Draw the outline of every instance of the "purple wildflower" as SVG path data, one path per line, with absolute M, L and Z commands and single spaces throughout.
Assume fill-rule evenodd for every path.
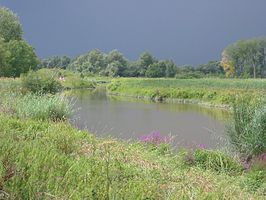
M 171 139 L 171 137 L 170 136 L 166 136 L 160 135 L 162 134 L 158 131 L 154 131 L 149 134 L 145 135 L 140 138 L 140 140 L 146 144 L 152 144 L 157 146 L 164 143 L 170 143 Z

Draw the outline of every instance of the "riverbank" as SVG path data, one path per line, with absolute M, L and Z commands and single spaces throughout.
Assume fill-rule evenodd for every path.
M 186 103 L 199 104 L 210 107 L 228 108 L 231 103 L 233 103 L 236 96 L 247 95 L 252 96 L 254 100 L 259 99 L 266 96 L 266 80 L 255 80 L 249 79 L 245 80 L 235 79 L 163 79 L 131 78 L 119 78 L 117 79 L 113 79 L 111 83 L 107 87 L 107 92 L 111 95 L 116 95 L 148 99 L 159 102 L 169 102 Z
M 143 137 L 142 140 L 133 142 L 121 141 L 108 138 L 98 138 L 86 131 L 79 130 L 71 126 L 64 116 L 67 112 L 62 115 L 53 115 L 60 112 L 62 101 L 51 101 L 50 99 L 59 99 L 55 96 L 47 95 L 35 97 L 26 93 L 26 97 L 13 95 L 13 103 L 6 99 L 10 104 L 4 104 L 3 95 L 1 95 L 1 105 L 0 124 L 0 196 L 9 199 L 138 199 L 207 199 L 265 199 L 265 182 L 253 170 L 245 171 L 242 163 L 238 158 L 219 151 L 208 150 L 201 144 L 190 149 L 185 149 L 177 153 L 173 151 L 167 142 L 171 138 L 166 138 L 159 135 L 157 133 Z M 45 109 L 37 109 L 43 107 L 47 101 L 52 102 L 56 106 L 48 107 L 48 112 L 44 112 Z M 39 103 L 32 107 L 32 100 Z M 24 109 L 19 109 L 20 104 Z M 35 116 L 42 116 L 40 119 Z
M 147 198 L 158 199 L 190 199 L 194 198 L 201 199 L 264 199 L 263 188 L 256 188 L 255 192 L 251 191 L 250 184 L 254 181 L 249 179 L 249 175 L 242 172 L 241 165 L 231 158 L 220 153 L 206 150 L 199 150 L 196 157 L 201 160 L 193 161 L 193 154 L 189 155 L 186 151 L 175 154 L 170 151 L 163 151 L 158 148 L 152 148 L 140 142 L 130 143 L 108 139 L 100 139 L 85 131 L 81 131 L 72 127 L 66 122 L 39 121 L 27 119 L 18 119 L 0 114 L 0 142 L 1 162 L 0 195 L 4 195 L 10 199 L 47 199 L 51 198 L 64 199 L 109 199 L 143 199 Z M 214 165 L 207 165 L 204 155 L 209 155 Z M 215 161 L 218 157 L 221 161 L 227 163 L 227 167 L 219 166 Z

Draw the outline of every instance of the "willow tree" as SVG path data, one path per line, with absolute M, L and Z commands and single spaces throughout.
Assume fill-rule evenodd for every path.
M 256 39 L 243 40 L 237 41 L 237 42 L 226 47 L 222 54 L 222 58 L 221 63 L 225 71 L 228 76 L 239 76 L 237 77 L 246 76 L 253 76 L 253 78 L 257 78 L 259 74 L 259 76 L 263 76 L 263 72 L 264 72 L 266 67 L 265 62 L 265 60 L 266 38 L 254 38 Z

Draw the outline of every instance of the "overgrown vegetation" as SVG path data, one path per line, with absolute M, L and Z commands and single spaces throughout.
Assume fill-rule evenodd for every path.
M 233 119 L 232 125 L 228 128 L 229 136 L 232 144 L 233 144 L 237 151 L 246 155 L 246 156 L 251 155 L 259 155 L 266 152 L 266 104 L 264 99 L 260 102 L 255 104 L 251 104 L 253 96 L 249 96 L 244 98 L 240 97 L 234 102 L 233 107 L 233 114 L 232 121 Z
M 22 75 L 21 79 L 22 81 L 22 87 L 31 92 L 36 93 L 42 94 L 49 93 L 54 94 L 62 89 L 62 86 L 59 80 L 58 79 L 57 74 L 52 72 L 53 71 L 41 70 L 36 72 L 30 71 L 26 74 Z
M 0 98 L 0 106 L 1 110 L 0 121 L 0 195 L 10 199 L 47 199 L 51 198 L 64 199 L 187 199 L 195 198 L 200 199 L 239 199 L 240 194 L 243 198 L 264 199 L 266 194 L 265 187 L 265 171 L 264 162 L 260 157 L 252 159 L 251 166 L 244 171 L 245 165 L 237 158 L 217 150 L 211 150 L 200 148 L 192 150 L 188 149 L 178 152 L 172 151 L 169 145 L 170 137 L 164 136 L 157 132 L 144 136 L 138 141 L 129 143 L 106 138 L 102 139 L 96 137 L 85 131 L 76 130 L 65 120 L 69 116 L 71 109 L 67 100 L 59 95 L 42 95 L 30 93 L 7 92 L 5 86 Z M 7 80 L 11 84 L 15 80 Z M 219 87 L 214 83 L 212 87 Z M 168 85 L 163 80 L 162 84 Z M 235 84 L 241 88 L 241 84 Z
M 39 62 L 33 48 L 22 39 L 23 31 L 17 16 L 7 8 L 0 8 L 0 76 L 17 77 L 21 75 L 21 79 L 2 78 L 0 83 L 0 199 L 265 199 L 266 195 L 266 107 L 265 101 L 259 101 L 265 98 L 266 86 L 265 80 L 194 79 L 208 76 L 223 77 L 225 69 L 228 76 L 249 77 L 253 74 L 253 78 L 265 76 L 265 38 L 237 42 L 224 50 L 222 62 L 214 61 L 197 67 L 185 66 L 178 68 L 172 60 L 159 60 L 149 53 L 145 51 L 137 61 L 131 62 L 115 49 L 107 54 L 94 50 L 72 60 L 65 56 L 43 60 L 39 67 L 54 68 L 35 70 Z M 140 141 L 128 142 L 105 138 L 100 139 L 86 131 L 77 130 L 71 126 L 67 120 L 71 113 L 71 101 L 58 92 L 62 89 L 87 88 L 95 88 L 97 83 L 106 84 L 110 81 L 106 78 L 91 80 L 94 75 L 114 77 L 174 77 L 179 79 L 114 79 L 107 87 L 109 93 L 145 98 L 157 101 L 163 101 L 169 99 L 189 100 L 195 102 L 205 102 L 217 104 L 233 104 L 233 122 L 228 132 L 231 143 L 237 155 L 233 156 L 218 150 L 210 150 L 200 147 L 177 152 L 172 150 L 169 144 L 171 137 L 156 132 L 143 136 Z
M 237 199 L 241 198 L 256 199 L 263 199 L 265 194 L 263 188 L 263 184 L 259 184 L 262 180 L 256 181 L 257 186 L 249 190 L 248 185 L 258 179 L 248 177 L 244 174 L 238 173 L 229 173 L 222 171 L 217 172 L 217 166 L 221 167 L 218 157 L 224 157 L 221 153 L 207 154 L 208 160 L 197 155 L 197 161 L 200 166 L 194 165 L 188 165 L 184 166 L 182 154 L 168 153 L 163 155 L 155 149 L 151 149 L 140 143 L 129 143 L 106 139 L 98 139 L 84 131 L 78 131 L 66 123 L 51 123 L 32 120 L 22 120 L 0 115 L 0 157 L 1 163 L 0 172 L 0 193 L 11 199 L 47 199 L 51 198 L 64 199 L 186 199 L 196 198 L 201 199 Z M 234 168 L 236 161 L 227 161 L 227 156 L 223 163 Z M 214 160 L 214 164 L 208 165 Z
M 66 97 L 59 95 L 40 95 L 29 93 L 25 94 L 17 93 L 12 93 L 2 93 L 0 99 L 0 111 L 8 115 L 12 116 L 16 118 L 25 119 L 47 120 L 57 121 L 60 120 L 67 120 L 71 113 L 71 105 Z
M 39 62 L 36 54 L 34 49 L 27 42 L 22 39 L 23 33 L 22 26 L 16 14 L 7 8 L 0 7 L 0 77 L 19 77 L 21 73 L 25 73 L 31 69 L 35 70 Z
M 129 78 L 119 79 L 115 79 L 109 84 L 107 88 L 109 93 L 112 94 L 131 96 L 141 98 L 148 98 L 152 100 L 158 101 L 162 101 L 172 99 L 178 99 L 182 101 L 186 101 L 196 103 L 202 102 L 216 104 L 220 105 L 223 104 L 228 104 L 232 103 L 237 95 L 252 95 L 254 100 L 258 99 L 265 96 L 266 80 L 247 80 L 211 79 L 151 79 Z

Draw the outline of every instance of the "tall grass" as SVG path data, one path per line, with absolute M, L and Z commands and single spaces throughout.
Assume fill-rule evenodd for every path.
M 60 120 L 66 120 L 70 116 L 71 112 L 71 104 L 69 100 L 65 97 L 59 94 L 55 95 L 39 95 L 31 93 L 28 93 L 24 95 L 20 93 L 3 93 L 0 98 L 1 102 L 2 102 L 0 106 L 4 112 L 5 112 L 19 118 L 30 118 L 38 120 L 51 120 L 55 121 Z
M 248 155 L 258 155 L 266 152 L 266 104 L 264 100 L 255 104 L 251 104 L 251 99 L 254 97 L 248 97 L 244 98 L 240 96 L 233 105 L 233 115 L 232 119 L 233 121 L 231 125 L 228 129 L 229 138 L 234 147 L 241 153 Z
M 129 143 L 96 138 L 87 132 L 76 130 L 66 123 L 56 123 L 44 121 L 14 119 L 0 114 L 0 195 L 4 194 L 7 199 L 129 199 L 243 199 L 262 199 L 266 196 L 258 190 L 251 192 L 245 191 L 239 184 L 245 180 L 245 175 L 238 174 L 228 175 L 222 172 L 218 173 L 210 168 L 193 166 L 184 168 L 178 155 L 174 154 L 163 155 L 156 151 L 150 150 L 144 145 L 137 143 Z M 200 163 L 206 162 L 203 158 Z

